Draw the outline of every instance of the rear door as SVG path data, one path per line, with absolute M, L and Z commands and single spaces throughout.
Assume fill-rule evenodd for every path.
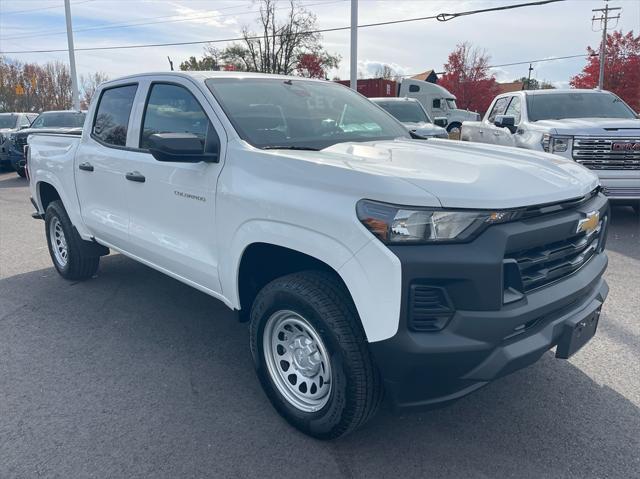
M 127 171 L 136 175 L 140 181 L 126 181 L 126 194 L 130 211 L 129 233 L 132 253 L 157 267 L 215 292 L 221 292 L 217 271 L 218 263 L 216 243 L 215 216 L 216 185 L 225 157 L 226 135 L 206 96 L 192 80 L 173 76 L 164 78 L 159 77 L 145 86 L 145 100 L 139 105 L 136 123 L 137 133 L 137 150 L 128 156 Z M 210 134 L 217 136 L 220 142 L 220 159 L 218 163 L 196 163 L 162 162 L 155 159 L 148 150 L 148 137 L 155 133 L 193 133 L 206 141 Z
M 94 236 L 121 249 L 128 249 L 128 237 L 129 213 L 125 192 L 125 176 L 129 151 L 127 144 L 132 109 L 138 89 L 138 83 L 130 83 L 106 88 L 101 91 L 99 100 L 92 116 L 89 134 L 83 137 L 77 153 L 74 167 L 76 186 L 83 221 Z

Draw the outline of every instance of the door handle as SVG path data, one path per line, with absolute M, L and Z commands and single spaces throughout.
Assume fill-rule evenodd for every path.
M 89 162 L 85 162 L 78 165 L 78 167 L 79 169 L 85 171 L 92 172 L 94 171 L 94 167 Z
M 500 136 L 500 134 L 501 133 L 497 132 L 492 133 L 495 135 L 493 136 Z
M 144 183 L 146 180 L 145 176 L 141 174 L 141 173 L 137 171 L 132 171 L 134 172 L 127 172 L 125 176 L 127 180 L 137 182 Z
M 484 131 L 483 130 L 479 130 L 479 134 L 482 135 L 484 134 Z

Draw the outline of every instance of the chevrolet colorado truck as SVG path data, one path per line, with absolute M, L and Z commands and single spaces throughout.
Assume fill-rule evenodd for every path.
M 572 90 L 541 90 L 521 91 L 503 94 L 495 98 L 482 121 L 475 122 L 465 121 L 462 127 L 461 140 L 517 147 L 553 153 L 572 160 L 594 171 L 600 178 L 604 193 L 614 202 L 630 204 L 640 213 L 640 118 L 624 101 L 608 91 L 570 89 Z
M 310 436 L 327 439 L 344 435 L 369 420 L 385 395 L 397 407 L 431 407 L 453 401 L 506 374 L 532 364 L 553 347 L 558 358 L 568 358 L 594 336 L 608 288 L 603 276 L 607 263 L 605 245 L 609 208 L 595 175 L 577 163 L 547 153 L 452 141 L 411 139 L 404 125 L 357 93 L 336 83 L 292 77 L 233 72 L 177 72 L 135 75 L 101 84 L 88 111 L 82 135 L 32 134 L 26 158 L 35 217 L 42 218 L 53 264 L 63 278 L 74 281 L 95 277 L 101 257 L 114 250 L 219 299 L 249 323 L 249 342 L 257 375 L 269 400 L 283 417 Z

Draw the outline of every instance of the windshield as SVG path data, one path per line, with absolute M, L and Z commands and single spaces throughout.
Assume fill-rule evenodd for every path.
M 400 137 L 409 138 L 408 132 L 399 124 L 370 102 L 347 87 L 335 83 L 292 79 L 236 78 L 207 79 L 206 84 L 215 96 L 240 136 L 255 147 L 264 148 L 289 148 L 322 149 L 340 142 L 392 139 Z
M 45 112 L 38 116 L 31 126 L 31 128 L 66 128 L 83 127 L 85 116 L 85 112 Z
M 425 122 L 430 123 L 432 122 L 418 102 L 412 101 L 376 101 L 375 103 L 381 107 L 401 122 L 406 123 L 420 123 Z
M 447 104 L 449 109 L 457 109 L 456 101 L 453 99 L 446 99 Z
M 529 120 L 534 121 L 553 119 L 582 118 L 619 118 L 630 119 L 635 117 L 633 111 L 620 99 L 610 93 L 577 93 L 531 95 L 527 96 L 527 105 Z
M 16 126 L 17 116 L 12 114 L 0 114 L 0 129 L 9 128 L 15 128 Z

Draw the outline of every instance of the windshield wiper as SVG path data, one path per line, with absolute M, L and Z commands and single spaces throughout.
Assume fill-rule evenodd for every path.
M 265 146 L 260 149 L 269 150 L 275 149 L 294 150 L 318 151 L 321 149 L 317 148 L 310 147 L 304 146 L 288 146 L 268 145 L 270 146 Z

